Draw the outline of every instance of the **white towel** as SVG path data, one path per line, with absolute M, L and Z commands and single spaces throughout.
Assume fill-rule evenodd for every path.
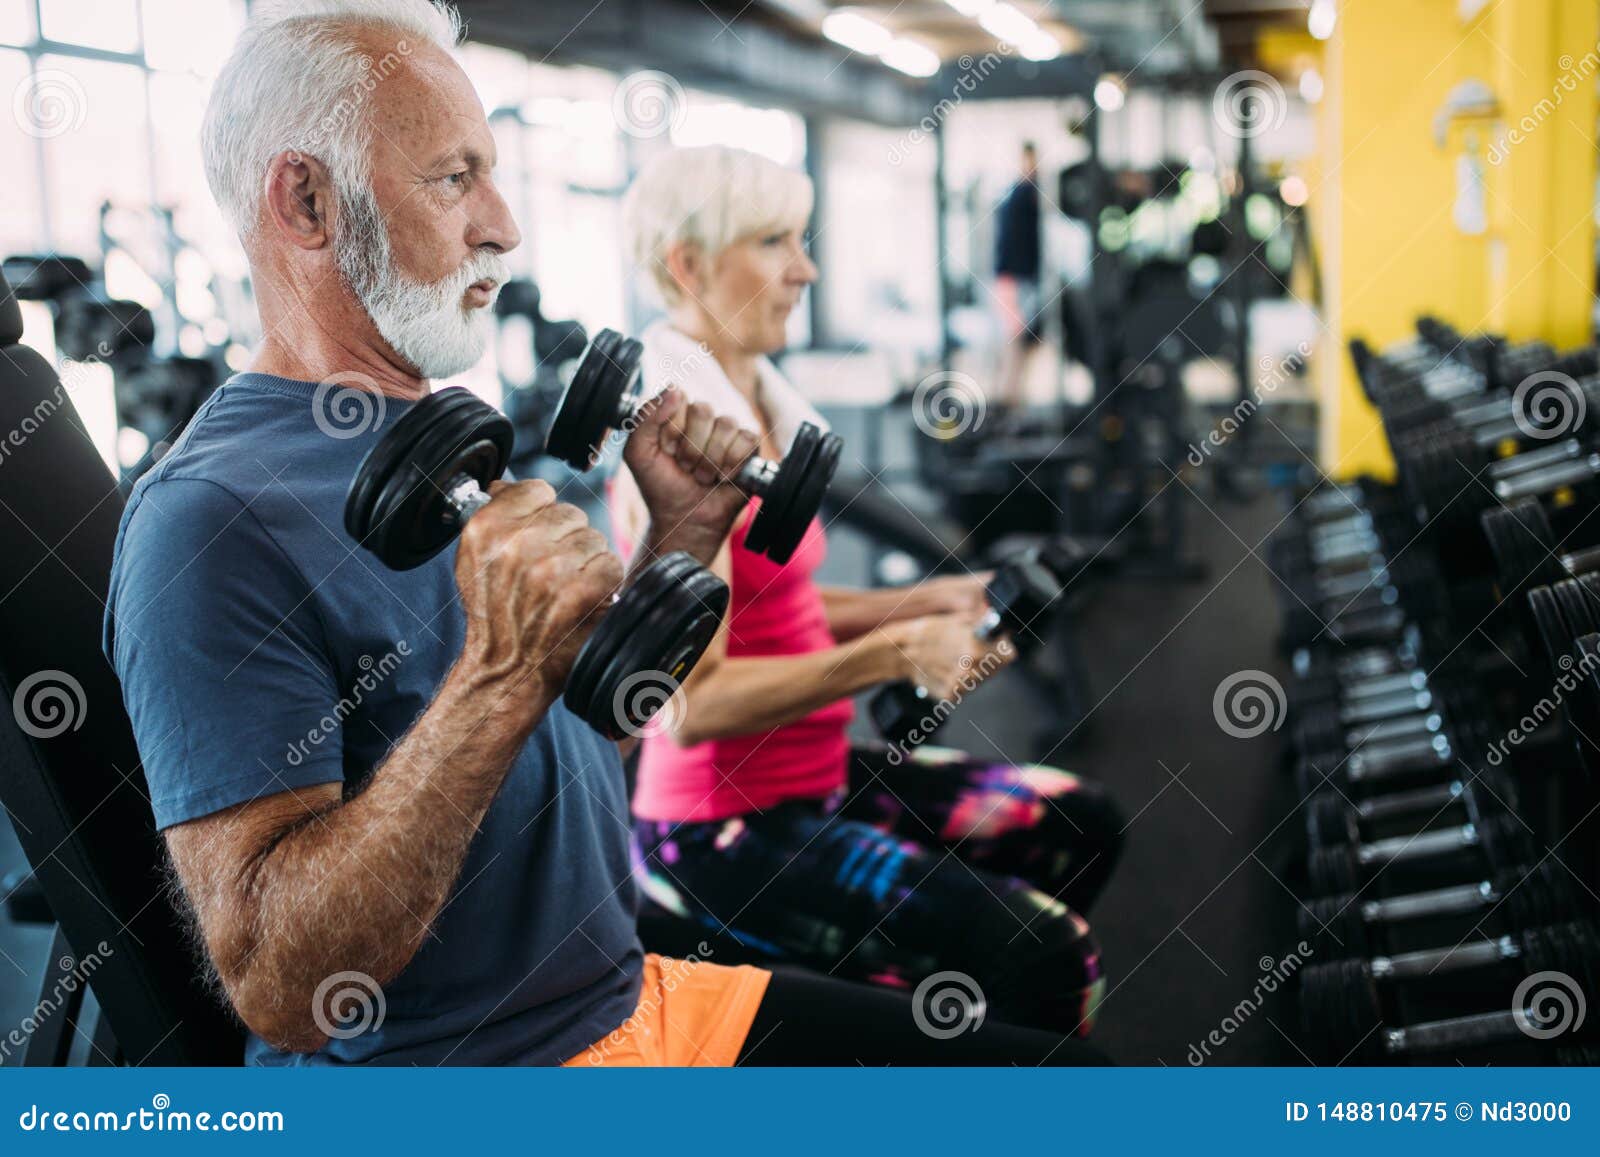
M 681 389 L 688 400 L 706 403 L 718 414 L 734 418 L 747 429 L 758 430 L 762 425 L 748 399 L 733 385 L 709 349 L 661 319 L 650 324 L 639 338 L 644 348 L 641 363 L 643 397 L 652 397 L 672 383 Z M 785 454 L 801 424 L 807 421 L 827 432 L 829 425 L 768 358 L 760 357 L 757 364 L 761 406 L 771 423 L 773 440 Z

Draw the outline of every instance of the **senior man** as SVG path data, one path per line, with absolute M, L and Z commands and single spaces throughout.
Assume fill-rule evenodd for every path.
M 251 1063 L 706 1063 L 908 1059 L 921 1041 L 907 1001 L 830 981 L 775 978 L 761 969 L 649 957 L 638 943 L 619 750 L 562 707 L 559 694 L 578 648 L 623 570 L 600 536 L 542 482 L 501 483 L 452 549 L 411 572 L 386 571 L 341 531 L 342 500 L 361 456 L 438 379 L 466 370 L 484 351 L 492 303 L 520 234 L 494 182 L 495 142 L 473 89 L 450 53 L 460 33 L 453 10 L 426 0 L 308 0 L 259 5 L 216 83 L 203 127 L 207 177 L 249 257 L 264 335 L 247 370 L 224 383 L 130 498 L 118 540 L 105 629 L 180 892 L 227 999 L 248 1028 Z M 709 561 L 746 502 L 726 480 L 755 448 L 754 436 L 671 394 L 632 435 L 625 456 L 650 509 L 646 556 L 678 549 Z M 997 1027 L 939 1054 L 950 1061 L 1077 1059 L 1052 1036 Z M 842 1030 L 828 1011 L 860 1022 Z

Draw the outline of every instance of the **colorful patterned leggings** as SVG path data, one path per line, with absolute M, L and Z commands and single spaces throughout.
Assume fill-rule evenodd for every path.
M 795 800 L 746 816 L 706 823 L 634 822 L 636 866 L 645 895 L 658 906 L 739 947 L 746 958 L 795 964 L 840 977 L 910 989 L 939 974 L 962 973 L 995 1018 L 1083 1037 L 1091 1029 L 1103 982 L 1098 947 L 1081 915 L 1103 888 L 1120 850 L 1122 819 L 1107 794 L 1094 783 L 1051 768 L 991 764 L 957 752 L 923 747 L 899 765 L 889 762 L 887 749 L 862 747 L 852 751 L 847 788 L 827 800 Z

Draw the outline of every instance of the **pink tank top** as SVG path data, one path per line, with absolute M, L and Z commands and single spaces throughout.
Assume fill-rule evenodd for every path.
M 712 821 L 763 809 L 792 798 L 822 798 L 845 783 L 848 750 L 847 727 L 853 715 L 853 704 L 848 697 L 770 732 L 712 740 L 689 748 L 677 746 L 668 735 L 651 735 L 643 740 L 633 812 L 642 819 L 681 822 Z M 826 556 L 826 541 L 820 522 L 814 520 L 790 561 L 781 566 L 742 546 L 758 500 L 754 500 L 732 536 L 732 577 L 727 640 L 728 658 L 806 654 L 835 646 L 814 574 Z

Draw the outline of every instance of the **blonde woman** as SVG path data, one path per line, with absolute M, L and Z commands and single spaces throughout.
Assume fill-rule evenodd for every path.
M 1117 856 L 1121 821 L 1106 795 L 1088 781 L 1045 767 L 997 765 L 950 751 L 923 751 L 893 766 L 882 748 L 853 747 L 846 735 L 855 693 L 904 678 L 947 696 L 973 672 L 999 665 L 972 632 L 984 609 L 982 576 L 941 577 L 907 589 L 856 590 L 819 586 L 814 577 L 826 551 L 824 529 L 814 522 L 795 556 L 782 567 L 740 546 L 749 522 L 741 520 L 712 566 L 731 585 L 732 604 L 722 632 L 685 687 L 673 732 L 645 738 L 634 802 L 638 870 L 648 895 L 671 911 L 732 934 L 770 956 L 841 975 L 909 988 L 936 971 L 958 970 L 976 979 L 996 1016 L 1078 1035 L 1088 1032 L 1103 983 L 1097 947 L 1080 913 L 1100 891 Z M 786 320 L 817 273 L 804 244 L 814 194 L 806 176 L 739 149 L 708 147 L 662 153 L 639 176 L 624 201 L 624 226 L 632 257 L 664 300 L 668 315 L 643 333 L 645 391 L 671 384 L 760 435 L 763 455 L 781 458 L 801 421 L 827 424 L 767 358 L 785 345 Z M 624 549 L 646 524 L 643 503 L 625 471 L 612 487 L 612 514 Z

